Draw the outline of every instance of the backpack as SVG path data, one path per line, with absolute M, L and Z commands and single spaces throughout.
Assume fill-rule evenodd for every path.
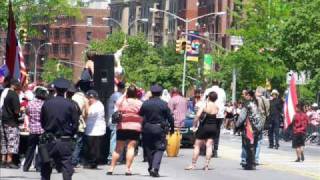
M 257 98 L 259 103 L 259 108 L 261 112 L 261 114 L 263 121 L 263 129 L 268 129 L 268 126 L 270 118 L 269 119 L 270 115 L 270 102 L 269 100 L 262 96 Z
M 263 128 L 264 128 L 265 120 L 262 110 L 259 108 L 259 104 L 258 106 L 254 103 L 253 102 L 248 105 L 248 116 L 253 129 L 254 133 L 258 133 L 262 132 Z

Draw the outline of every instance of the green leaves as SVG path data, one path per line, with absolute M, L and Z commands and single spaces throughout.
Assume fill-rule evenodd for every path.
M 98 54 L 113 54 L 124 45 L 125 39 L 125 34 L 119 31 L 116 31 L 108 37 L 102 40 L 95 40 L 91 42 L 89 47 L 89 51 L 92 51 Z
M 42 75 L 41 76 L 42 80 L 46 82 L 46 83 L 50 83 L 54 81 L 56 79 L 62 77 L 69 80 L 72 80 L 72 76 L 73 72 L 71 67 L 68 67 L 59 62 L 57 59 L 49 59 L 44 63 Z
M 143 34 L 137 34 L 139 35 L 126 37 L 127 45 L 128 45 L 123 52 L 121 59 L 121 64 L 124 68 L 125 72 L 125 78 L 127 82 L 136 84 L 142 87 L 147 88 L 154 83 L 158 83 L 169 89 L 173 87 L 181 87 L 183 68 L 183 55 L 176 54 L 174 45 L 166 47 L 154 47 L 149 44 L 148 43 Z M 113 54 L 124 45 L 125 37 L 122 32 L 113 32 L 107 39 L 91 42 L 89 50 L 101 54 Z M 188 76 L 195 77 L 197 70 L 197 64 L 192 63 L 188 63 L 187 70 Z M 192 82 L 187 79 L 186 86 L 190 86 Z

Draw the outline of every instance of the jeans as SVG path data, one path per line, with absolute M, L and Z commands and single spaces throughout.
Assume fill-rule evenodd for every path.
M 259 160 L 259 158 L 261 146 L 263 139 L 261 134 L 258 138 L 256 145 L 255 152 L 255 163 L 259 163 L 260 158 Z M 243 142 L 242 145 L 241 160 L 241 164 L 246 164 L 246 159 L 247 157 L 246 150 Z
M 270 122 L 269 127 L 268 133 L 269 141 L 269 146 L 271 147 L 275 146 L 279 146 L 279 133 L 280 123 L 278 119 L 274 119 Z
M 263 139 L 262 134 L 261 137 L 260 136 L 257 142 L 255 156 L 255 162 L 258 163 L 259 163 L 260 158 L 260 154 L 261 146 Z
M 115 150 L 116 146 L 116 124 L 112 124 L 109 126 L 111 131 L 110 138 L 110 143 L 109 154 L 107 159 L 111 161 L 112 159 L 112 154 Z
M 75 148 L 72 154 L 72 164 L 73 166 L 77 166 L 79 164 L 81 157 L 81 153 L 83 150 L 83 133 L 78 133 L 76 139 L 74 140 L 76 140 L 75 144 Z
M 38 146 L 39 142 L 39 140 L 40 134 L 30 134 L 28 138 L 28 146 L 27 151 L 25 157 L 25 161 L 23 166 L 23 170 L 26 171 L 28 171 L 33 161 L 36 148 Z M 40 167 L 40 160 L 38 155 L 36 155 L 36 160 L 35 164 L 37 171 Z

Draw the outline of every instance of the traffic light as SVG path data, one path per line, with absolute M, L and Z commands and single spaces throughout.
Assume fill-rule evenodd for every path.
M 181 40 L 179 39 L 177 40 L 176 41 L 176 53 L 180 53 L 181 51 Z
M 25 28 L 21 28 L 19 31 L 19 37 L 20 41 L 26 42 L 27 38 L 27 30 Z
M 183 39 L 179 39 L 177 40 L 176 41 L 176 53 L 179 53 L 180 54 L 184 52 L 186 48 L 186 41 Z

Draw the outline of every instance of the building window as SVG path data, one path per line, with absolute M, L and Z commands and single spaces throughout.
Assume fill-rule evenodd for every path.
M 55 44 L 52 46 L 53 54 L 58 54 L 59 52 L 59 45 L 57 44 Z
M 64 53 L 66 56 L 70 54 L 70 49 L 69 45 L 65 45 L 63 51 L 64 49 Z
M 87 41 L 90 41 L 92 38 L 92 32 L 87 32 Z
M 65 37 L 67 38 L 71 38 L 71 29 L 65 29 Z
M 87 16 L 87 26 L 92 26 L 93 24 L 93 17 L 91 16 Z
M 59 39 L 60 34 L 59 33 L 59 29 L 55 29 L 54 32 L 54 37 L 55 39 Z

